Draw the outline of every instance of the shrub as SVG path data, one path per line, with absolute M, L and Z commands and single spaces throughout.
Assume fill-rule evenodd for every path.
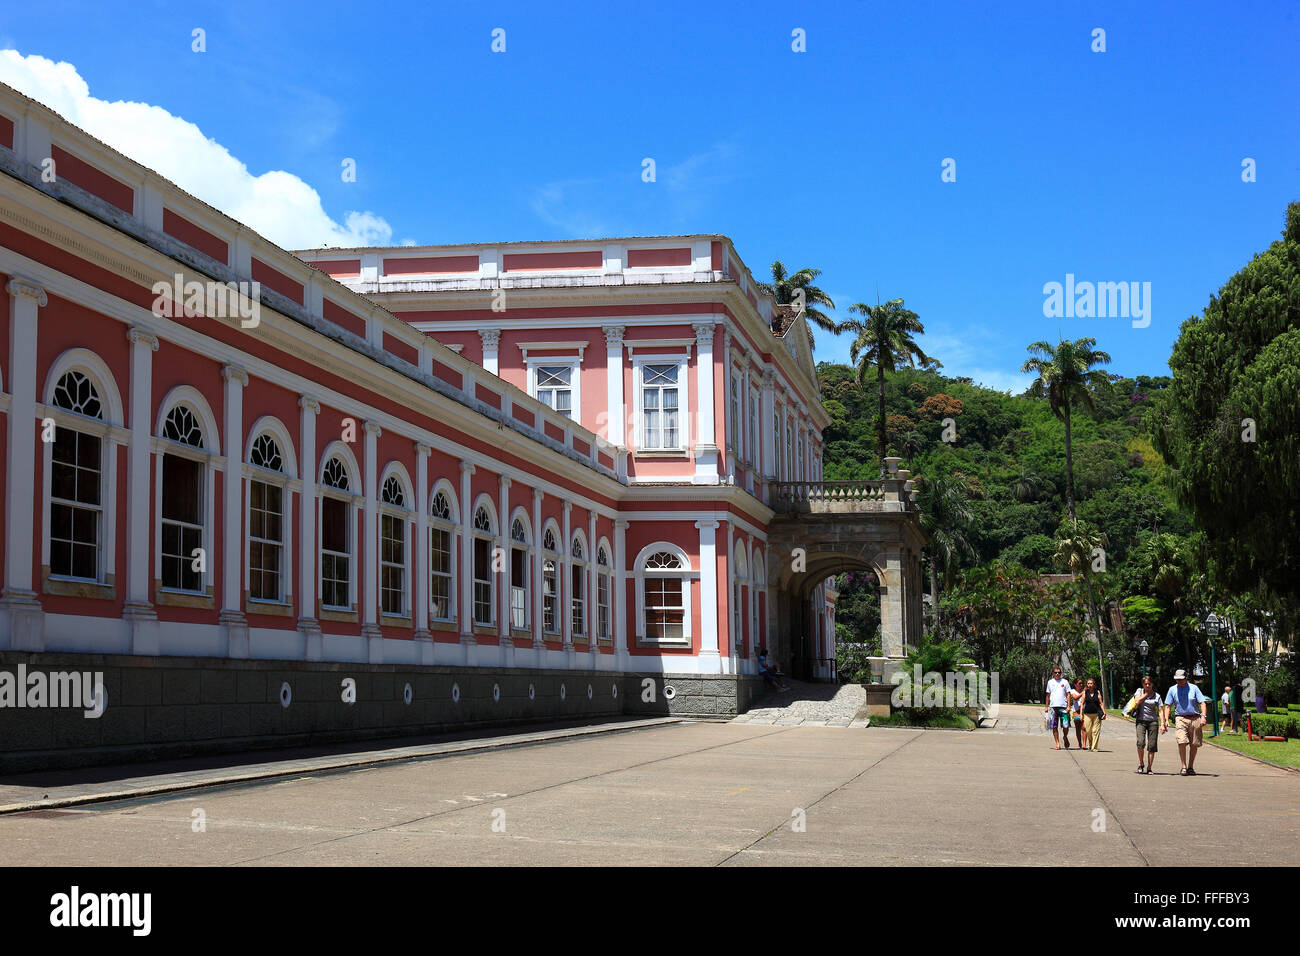
M 837 673 L 842 683 L 869 683 L 873 680 L 869 659 L 872 654 L 872 648 L 868 644 L 838 642 L 836 646 L 836 659 Z
M 1294 700 L 1296 695 L 1296 679 L 1285 667 L 1275 667 L 1267 674 L 1262 685 L 1264 694 L 1268 701 L 1278 705 L 1284 705 L 1289 701 Z
M 1251 714 L 1251 728 L 1256 736 L 1281 736 L 1300 739 L 1300 714 L 1281 715 L 1271 714 Z

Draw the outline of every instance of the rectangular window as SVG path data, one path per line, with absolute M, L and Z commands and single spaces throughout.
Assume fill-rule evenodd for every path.
M 253 600 L 281 601 L 282 523 L 282 488 L 259 481 L 250 481 L 249 539 L 249 594 Z
M 572 597 L 571 602 L 572 633 L 575 638 L 585 635 L 585 600 L 586 596 L 585 581 L 585 567 L 574 563 L 571 568 Z
M 381 514 L 381 538 L 380 547 L 381 569 L 381 605 L 383 613 L 398 616 L 405 615 L 405 521 L 399 517 Z
M 511 628 L 524 629 L 528 627 L 527 614 L 527 552 L 521 548 L 512 548 L 511 559 Z
M 757 466 L 760 458 L 757 440 L 757 399 L 755 395 L 751 394 L 749 402 L 749 410 L 747 438 L 746 460 Z
M 473 552 L 473 612 L 475 625 L 489 626 L 493 623 L 494 617 L 491 560 L 492 545 L 490 540 L 482 538 L 475 538 Z
M 350 609 L 349 585 L 350 581 L 349 504 L 341 500 L 329 497 L 321 497 L 321 602 L 323 606 L 339 609 Z
M 651 450 L 677 449 L 682 447 L 679 426 L 679 376 L 682 368 L 675 364 L 648 364 L 642 367 L 642 447 Z
M 202 591 L 202 574 L 197 568 L 195 551 L 203 547 L 202 498 L 203 465 L 191 459 L 165 454 L 163 459 L 162 512 L 162 587 L 170 589 L 197 592 Z
M 448 529 L 435 527 L 431 531 L 431 616 L 436 620 L 451 620 L 452 574 L 452 534 Z
M 730 380 L 730 420 L 727 437 L 727 444 L 731 449 L 739 454 L 741 450 L 742 418 L 740 392 L 740 379 L 736 371 L 732 368 Z
M 573 377 L 575 373 L 575 366 L 539 366 L 536 370 L 536 399 L 560 413 L 573 418 Z
M 599 640 L 607 640 L 610 636 L 610 604 L 611 586 L 609 573 L 602 572 L 597 574 L 598 596 L 598 610 L 597 635 Z
M 50 574 L 98 581 L 101 516 L 102 511 L 100 498 L 101 476 L 100 465 L 101 439 L 64 428 L 57 428 L 52 450 L 50 560 Z
M 558 634 L 558 589 L 557 562 L 551 559 L 546 559 L 543 565 L 543 628 L 547 633 Z
M 678 578 L 646 578 L 645 585 L 646 638 L 653 640 L 684 640 L 684 628 L 683 581 Z

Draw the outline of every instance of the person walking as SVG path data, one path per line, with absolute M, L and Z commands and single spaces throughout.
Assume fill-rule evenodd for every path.
M 1194 763 L 1197 751 L 1203 743 L 1203 728 L 1207 720 L 1206 713 L 1207 700 L 1198 687 L 1188 681 L 1186 671 L 1180 668 L 1175 674 L 1175 683 L 1169 690 L 1165 698 L 1165 706 L 1174 713 L 1177 745 L 1182 766 L 1180 776 L 1195 776 Z M 1168 730 L 1168 718 L 1164 729 Z
M 1070 711 L 1071 723 L 1074 728 L 1079 749 L 1083 749 L 1083 721 L 1082 710 L 1084 691 L 1084 683 L 1082 678 L 1076 678 L 1073 688 L 1070 692 Z
M 1232 689 L 1232 731 L 1239 734 L 1241 731 L 1241 725 L 1243 717 L 1243 695 L 1240 682 Z
M 1231 682 L 1226 682 L 1224 688 L 1224 690 L 1219 702 L 1221 723 L 1227 728 L 1230 724 L 1231 702 Z
M 1069 701 L 1070 685 L 1061 675 L 1061 668 L 1057 665 L 1053 670 L 1053 677 L 1047 682 L 1044 715 L 1050 715 L 1049 722 L 1057 750 L 1061 750 L 1061 740 L 1063 736 L 1065 748 L 1069 750 Z
M 1154 758 L 1158 748 L 1159 732 L 1164 732 L 1166 711 L 1150 677 L 1144 676 L 1137 697 L 1134 713 L 1136 722 L 1138 774 L 1151 774 Z
M 1104 700 L 1102 693 L 1096 686 L 1093 678 L 1089 678 L 1085 686 L 1083 701 L 1083 716 L 1085 747 L 1093 752 L 1097 751 L 1100 734 L 1101 722 L 1105 719 Z

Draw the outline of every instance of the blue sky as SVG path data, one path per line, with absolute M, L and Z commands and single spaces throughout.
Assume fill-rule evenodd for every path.
M 902 296 L 927 326 L 923 345 L 954 374 L 1017 390 L 1027 343 L 1091 334 L 1121 374 L 1163 373 L 1180 324 L 1254 254 L 1279 236 L 1286 202 L 1300 198 L 1300 15 L 1293 3 L 1061 3 L 611 4 L 220 4 L 99 3 L 8 7 L 0 21 L 0 47 L 66 64 L 57 108 L 77 109 L 68 70 L 84 81 L 90 99 L 75 119 L 119 147 L 215 204 L 289 246 L 365 239 L 424 243 L 722 232 L 760 279 L 773 259 L 823 269 L 821 284 L 841 306 Z M 1044 318 L 1043 284 L 1077 280 L 1151 282 L 1152 322 L 1142 329 L 1123 318 Z M 844 360 L 848 342 L 820 334 L 818 359 Z M 195 123 L 194 142 L 182 147 L 160 117 Z M 231 161 L 210 164 L 185 153 L 221 148 Z M 96 104 L 147 103 L 159 110 L 126 114 Z M 1242 160 L 1256 160 L 1257 182 L 1242 183 Z M 656 160 L 657 182 L 641 181 L 645 157 Z M 344 158 L 356 159 L 356 183 L 339 175 Z M 956 182 L 941 182 L 941 162 L 956 161 Z M 506 30 L 504 54 L 489 49 L 496 27 Z M 806 30 L 806 53 L 790 49 L 795 28 Z M 205 30 L 206 53 L 191 51 L 194 28 Z M 1105 29 L 1105 53 L 1092 52 L 1095 28 Z

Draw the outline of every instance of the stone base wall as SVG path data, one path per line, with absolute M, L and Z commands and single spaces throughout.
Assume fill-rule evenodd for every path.
M 399 736 L 413 736 L 560 720 L 634 716 L 728 717 L 747 709 L 762 684 L 757 678 L 716 675 L 647 675 L 603 671 L 484 668 L 106 655 L 0 652 L 0 774 Z M 107 701 L 100 716 L 87 718 L 85 697 L 74 706 L 54 706 L 52 673 L 81 673 L 88 684 L 101 683 Z M 33 701 L 31 674 L 46 674 L 45 707 L 17 707 L 17 697 Z M 21 667 L 26 670 L 27 687 L 17 687 Z

